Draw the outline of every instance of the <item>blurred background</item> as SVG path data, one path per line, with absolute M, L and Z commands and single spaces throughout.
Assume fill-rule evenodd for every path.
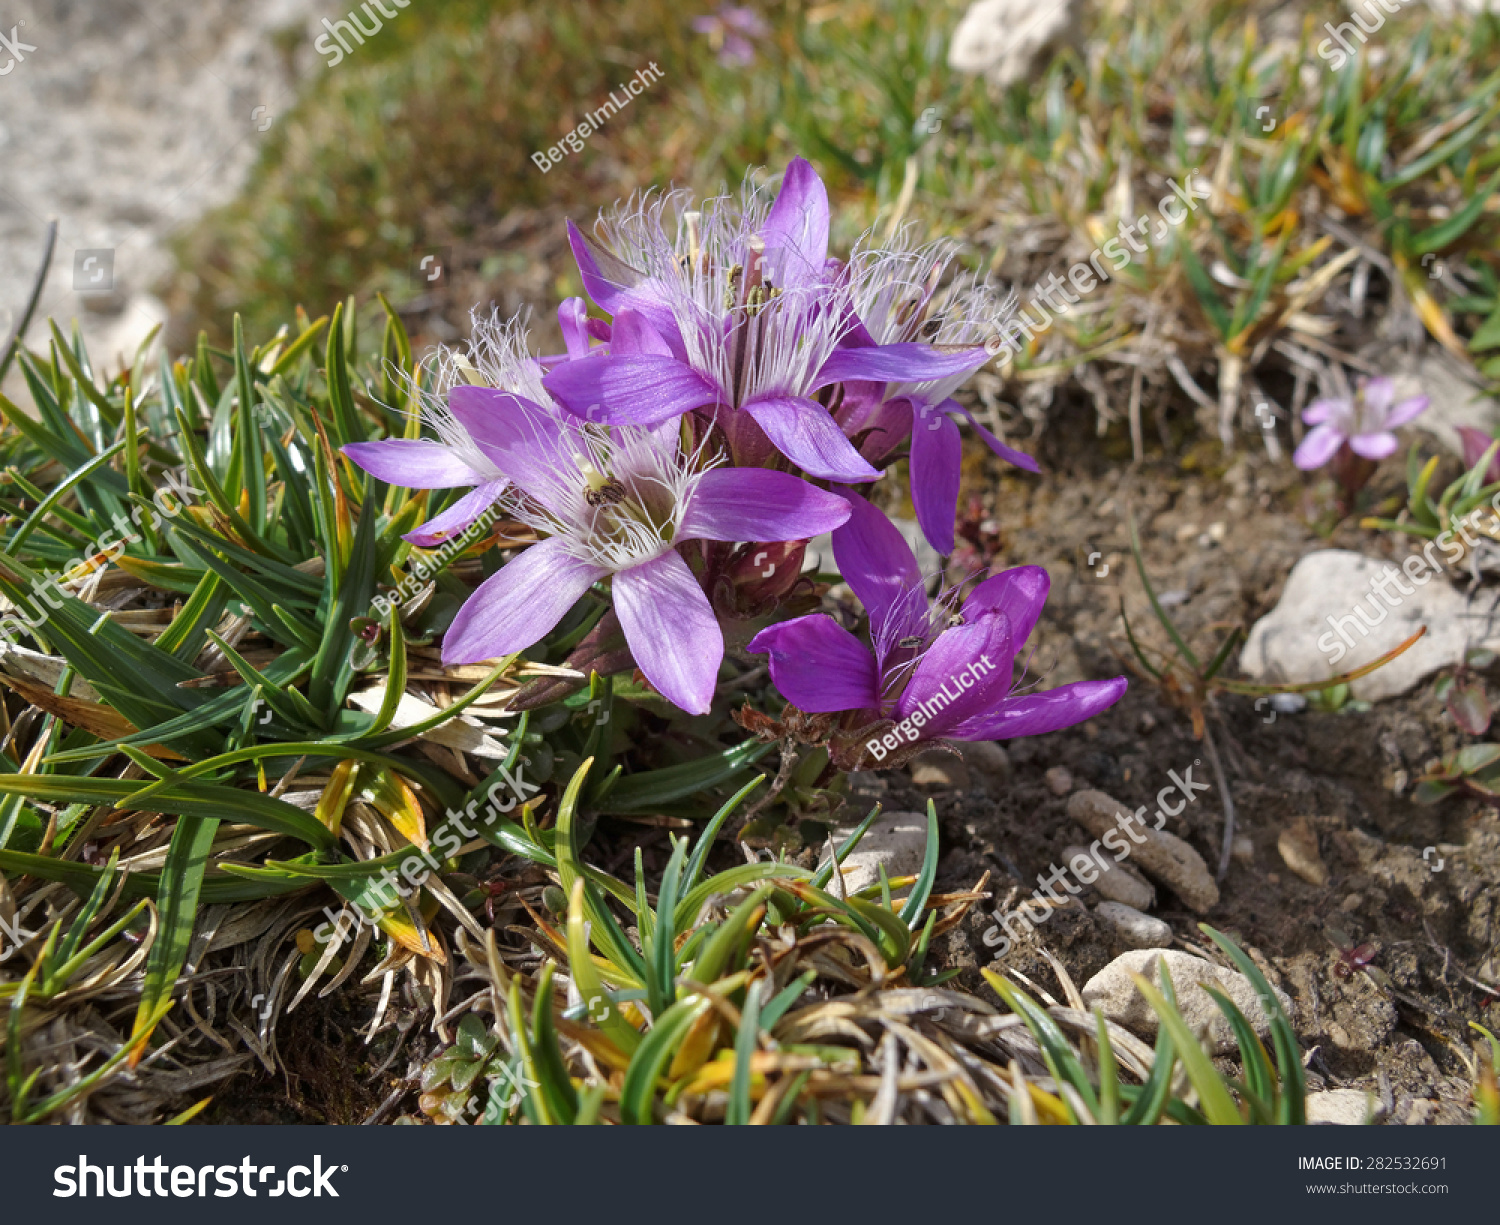
M 1327 246 L 1360 242 L 1374 276 L 1344 273 L 1332 292 L 1349 300 L 1340 351 L 1401 349 L 1424 380 L 1474 384 L 1489 352 L 1468 347 L 1495 309 L 1494 214 L 1485 178 L 1496 161 L 1496 24 L 1480 0 L 1408 0 L 1390 17 L 1369 1 L 1382 26 L 1347 72 L 1324 31 L 1349 20 L 1348 3 L 1207 4 L 1181 0 L 856 0 L 733 5 L 673 0 L 251 0 L 26 0 L 0 26 L 0 330 L 7 333 L 28 297 L 49 218 L 59 219 L 58 247 L 37 318 L 77 319 L 96 360 L 123 364 L 159 324 L 172 353 L 227 339 L 235 312 L 257 336 L 355 295 L 363 312 L 387 295 L 419 343 L 462 336 L 473 306 L 535 310 L 538 345 L 550 345 L 555 302 L 580 290 L 562 227 L 638 190 L 675 184 L 712 192 L 801 152 L 819 167 L 836 199 L 835 245 L 905 221 L 964 242 L 964 260 L 1018 286 L 1080 258 L 1131 209 L 1195 168 L 1216 178 L 1214 209 L 1147 254 L 1028 353 L 1011 402 L 1034 437 L 1060 403 L 1079 402 L 1111 446 L 1127 456 L 1189 432 L 1263 434 L 1256 404 L 1293 402 L 1296 368 L 1274 357 L 1226 371 L 1258 341 L 1236 316 L 1263 265 L 1283 284 Z M 545 172 L 538 159 L 644 69 L 655 80 Z M 1438 247 L 1420 240 L 1482 194 L 1477 223 Z M 1448 353 L 1447 371 L 1416 369 L 1424 336 Z M 1001 383 L 978 384 L 992 412 Z M 1142 379 L 1156 412 L 1141 421 Z

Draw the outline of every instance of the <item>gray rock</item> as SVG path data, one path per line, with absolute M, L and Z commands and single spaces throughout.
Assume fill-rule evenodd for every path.
M 1093 861 L 1094 868 L 1085 867 L 1085 874 L 1095 871 L 1099 873 L 1090 884 L 1105 899 L 1142 912 L 1152 909 L 1157 901 L 1154 887 L 1124 861 L 1115 863 L 1112 852 L 1102 848 L 1098 857 L 1092 856 L 1087 848 L 1069 845 L 1064 852 L 1065 865 L 1071 875 L 1080 876 L 1072 864 L 1079 855 Z
M 1292 570 L 1277 606 L 1253 626 L 1239 660 L 1244 674 L 1259 681 L 1302 683 L 1326 680 L 1375 660 L 1424 626 L 1427 634 L 1398 657 L 1350 685 L 1353 697 L 1373 702 L 1406 692 L 1439 669 L 1461 663 L 1467 645 L 1500 649 L 1500 596 L 1480 590 L 1471 604 L 1441 575 L 1428 568 L 1419 555 L 1404 577 L 1394 563 L 1380 562 L 1347 550 L 1322 550 L 1303 557 Z M 1403 594 L 1392 580 L 1384 588 L 1400 603 L 1394 606 L 1371 589 L 1390 570 L 1411 593 Z M 1434 548 L 1432 558 L 1441 560 L 1443 551 Z
M 1374 1095 L 1361 1090 L 1347 1089 L 1337 1089 L 1311 1093 L 1307 1096 L 1305 1104 L 1307 1124 L 1336 1125 L 1362 1125 L 1378 1117 L 1378 1106 Z
M 1430 398 L 1429 408 L 1413 421 L 1412 427 L 1429 433 L 1454 455 L 1462 455 L 1462 446 L 1456 427 L 1469 426 L 1489 435 L 1500 422 L 1500 403 L 1484 394 L 1475 381 L 1477 376 L 1439 349 L 1433 347 L 1426 350 L 1412 373 L 1395 377 L 1398 400 L 1425 393 Z
M 1030 0 L 979 0 L 970 7 L 954 33 L 949 50 L 949 64 L 960 71 L 981 74 L 1001 89 L 1028 77 L 1035 67 L 1043 67 L 1045 54 L 1081 37 L 1080 0 L 1059 0 L 1055 3 L 1037 4 Z
M 1171 927 L 1163 920 L 1144 914 L 1130 906 L 1115 902 L 1102 902 L 1095 909 L 1094 914 L 1110 926 L 1124 944 L 1133 949 L 1152 949 L 1169 947 L 1173 938 Z
M 920 872 L 926 848 L 927 820 L 925 814 L 906 812 L 884 812 L 877 818 L 853 852 L 843 860 L 841 867 L 846 892 L 852 893 L 879 881 L 879 866 L 884 865 L 888 879 Z M 833 831 L 833 842 L 837 846 L 853 832 L 854 825 Z M 830 881 L 828 891 L 838 897 L 839 889 L 836 881 Z M 819 865 L 829 862 L 826 846 Z
M 1326 884 L 1328 879 L 1328 870 L 1320 854 L 1316 831 L 1308 817 L 1298 817 L 1289 822 L 1278 837 L 1278 850 L 1284 863 L 1295 874 L 1309 883 L 1320 887 Z
M 1131 845 L 1130 863 L 1145 873 L 1168 886 L 1195 912 L 1204 913 L 1219 902 L 1219 890 L 1202 857 L 1189 844 L 1164 830 L 1156 830 L 1143 821 L 1129 825 L 1130 837 L 1118 835 Z M 1120 829 L 1120 816 L 1132 811 L 1101 791 L 1088 790 L 1074 793 L 1068 803 L 1068 816 L 1099 839 L 1109 831 Z
M 913 784 L 925 790 L 968 791 L 972 783 L 963 760 L 950 753 L 940 750 L 928 750 L 918 755 L 912 762 L 909 769 Z
M 1069 770 L 1063 766 L 1054 766 L 1045 771 L 1045 784 L 1053 794 L 1060 797 L 1068 794 L 1073 789 L 1073 779 Z
M 1156 1035 L 1158 1018 L 1129 976 L 1136 972 L 1160 989 L 1160 963 L 1164 961 L 1171 976 L 1180 1013 L 1195 1034 L 1207 1028 L 1209 1044 L 1219 1054 L 1237 1049 L 1230 1026 L 1213 1000 L 1199 984 L 1208 982 L 1229 997 L 1261 1035 L 1269 1033 L 1269 1018 L 1248 978 L 1184 951 L 1145 949 L 1128 952 L 1114 960 L 1086 983 L 1081 994 L 1087 1007 L 1099 1006 L 1106 1017 L 1147 1038 Z M 1291 1016 L 1290 998 L 1277 991 L 1282 1008 Z
M 980 741 L 961 745 L 964 762 L 989 780 L 997 782 L 1008 781 L 1012 773 L 1012 764 L 1006 750 L 998 742 Z

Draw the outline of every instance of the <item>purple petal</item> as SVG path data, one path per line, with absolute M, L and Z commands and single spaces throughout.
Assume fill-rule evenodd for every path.
M 772 626 L 760 632 L 745 648 L 752 654 L 769 653 L 769 670 L 778 691 L 793 705 L 807 712 L 820 713 L 876 709 L 879 705 L 878 671 L 871 653 L 853 635 L 825 614 L 814 614 Z
M 942 556 L 950 555 L 955 549 L 954 531 L 962 461 L 962 443 L 958 428 L 945 412 L 930 404 L 923 404 L 916 413 L 912 429 L 909 467 L 910 491 L 918 522 L 929 544 Z
M 607 570 L 570 556 L 562 539 L 551 538 L 529 547 L 481 585 L 458 612 L 444 640 L 442 658 L 444 665 L 480 662 L 527 649 L 549 633 L 593 583 L 605 576 Z
M 1008 446 L 978 421 L 972 411 L 955 400 L 950 399 L 945 401 L 941 407 L 950 412 L 958 412 L 963 415 L 973 429 L 996 455 L 1015 466 L 1034 473 L 1041 473 L 1040 465 L 1034 458 Z
M 1480 430 L 1467 426 L 1455 426 L 1461 441 L 1464 465 L 1467 469 L 1471 469 L 1480 462 L 1489 448 L 1495 443 L 1496 439 Z
M 1431 399 L 1425 395 L 1419 395 L 1397 403 L 1387 413 L 1384 424 L 1387 429 L 1392 429 L 1408 423 L 1428 408 Z
M 449 393 L 449 409 L 485 455 L 507 479 L 526 487 L 525 478 L 539 469 L 555 468 L 558 455 L 566 458 L 574 448 L 566 436 L 567 428 L 561 420 L 541 407 L 524 398 L 489 388 L 461 384 Z M 592 365 L 605 359 L 595 358 L 568 366 Z
M 1367 411 L 1365 419 L 1371 422 L 1382 422 L 1394 401 L 1395 389 L 1394 380 L 1387 376 L 1369 378 L 1362 385 L 1362 397 L 1364 406 Z
M 405 488 L 426 489 L 450 488 L 477 484 L 482 478 L 450 448 L 440 442 L 429 440 L 387 439 L 382 441 L 347 444 L 342 449 L 343 453 L 362 469 L 382 481 Z
M 829 207 L 826 189 L 813 167 L 804 158 L 796 157 L 787 167 L 780 190 L 761 230 L 767 257 L 773 270 L 773 279 L 786 288 L 818 283 L 821 277 L 827 257 L 829 233 Z M 745 53 L 753 57 L 753 49 L 743 43 Z
M 962 605 L 962 614 L 966 620 L 991 612 L 1002 612 L 1010 622 L 1013 646 L 1019 651 L 1032 632 L 1046 602 L 1050 587 L 1050 577 L 1043 567 L 1032 565 L 1013 568 L 983 581 L 971 592 Z
M 1302 416 L 1304 423 L 1314 425 L 1326 423 L 1334 416 L 1349 412 L 1349 401 L 1325 398 L 1315 400 L 1304 409 Z
M 836 529 L 850 517 L 850 504 L 841 497 L 819 489 L 788 473 L 766 469 L 716 468 L 704 474 L 687 503 L 678 533 L 678 540 L 700 539 L 735 542 L 778 542 L 807 539 Z
M 924 707 L 926 721 L 921 730 L 922 738 L 929 739 L 945 735 L 946 731 L 980 715 L 1001 703 L 1011 687 L 1014 655 L 1010 623 L 1003 613 L 988 613 L 978 619 L 944 631 L 925 652 L 898 704 L 897 717 L 903 719 Z
M 672 357 L 648 353 L 637 353 L 628 355 L 600 357 L 559 367 L 543 379 L 544 386 L 571 413 L 587 420 L 611 424 L 653 425 L 720 400 L 719 390 L 712 380 Z
M 405 535 L 403 539 L 420 547 L 432 547 L 465 531 L 501 496 L 507 486 L 506 481 L 492 481 L 478 486 L 443 512 Z
M 765 397 L 748 402 L 741 407 L 754 419 L 777 449 L 813 477 L 841 481 L 867 481 L 877 479 L 880 474 L 861 457 L 833 420 L 827 409 L 813 400 L 797 397 Z
M 699 582 L 679 553 L 669 550 L 652 560 L 619 572 L 613 582 L 614 606 L 635 661 L 651 684 L 673 704 L 692 714 L 706 714 L 710 708 L 724 649 L 722 632 Z
M 671 357 L 673 351 L 644 314 L 634 309 L 623 309 L 614 317 L 611 335 L 611 354 L 615 356 L 642 354 Z
M 564 340 L 568 358 L 573 361 L 589 355 L 590 344 L 587 326 L 587 307 L 583 298 L 573 297 L 563 300 L 558 309 L 558 321 Z
M 814 390 L 833 383 L 853 380 L 902 383 L 920 383 L 940 380 L 969 373 L 982 367 L 990 358 L 982 346 L 946 354 L 926 344 L 907 342 L 875 347 L 847 348 L 835 350 L 819 370 Z
M 1112 705 L 1124 694 L 1128 683 L 1124 676 L 1107 680 L 1087 681 L 1060 686 L 1050 691 L 1007 699 L 995 710 L 955 726 L 946 734 L 955 739 L 970 741 L 1005 739 L 1046 733 L 1082 722 Z
M 1293 464 L 1304 470 L 1312 470 L 1323 466 L 1331 459 L 1345 440 L 1345 436 L 1331 425 L 1319 424 L 1305 436 L 1293 455 Z
M 925 628 L 927 601 L 922 590 L 922 578 L 914 553 L 901 533 L 878 508 L 856 493 L 844 493 L 851 510 L 849 520 L 832 534 L 832 547 L 839 571 L 869 614 L 873 634 L 877 639 L 886 636 L 885 626 L 895 608 L 902 623 L 895 627 L 898 638 Z
M 1375 432 L 1356 435 L 1349 440 L 1350 447 L 1356 454 L 1373 461 L 1383 460 L 1396 452 L 1399 447 L 1399 440 L 1393 432 Z
M 585 291 L 593 301 L 613 315 L 618 308 L 620 297 L 624 291 L 639 284 L 645 275 L 613 255 L 569 220 L 567 226 L 569 242 L 581 275 Z

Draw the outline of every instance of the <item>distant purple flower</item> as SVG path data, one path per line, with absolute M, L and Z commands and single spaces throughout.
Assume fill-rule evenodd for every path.
M 1395 453 L 1399 445 L 1394 429 L 1411 421 L 1427 408 L 1430 399 L 1424 394 L 1395 403 L 1394 381 L 1387 376 L 1366 380 L 1351 399 L 1322 399 L 1314 401 L 1303 412 L 1304 422 L 1315 427 L 1305 437 L 1294 453 L 1293 462 L 1302 470 L 1323 468 L 1346 444 L 1355 455 L 1370 461 L 1382 460 Z
M 410 385 L 414 401 L 438 439 L 391 439 L 346 445 L 342 451 L 361 468 L 389 484 L 416 489 L 474 488 L 444 512 L 405 535 L 404 539 L 421 547 L 431 547 L 463 533 L 499 499 L 509 483 L 445 402 L 455 387 L 478 383 L 550 404 L 541 383 L 542 366 L 525 351 L 524 322 L 519 316 L 503 324 L 496 313 L 483 317 L 473 316 L 473 339 L 462 349 L 440 349 L 436 360 Z
M 828 257 L 829 209 L 825 188 L 810 164 L 798 157 L 789 164 L 780 190 L 769 210 L 752 190 L 743 202 L 721 197 L 691 211 L 678 196 L 626 211 L 601 226 L 614 251 L 570 228 L 570 237 L 588 295 L 613 315 L 609 354 L 568 363 L 547 376 L 545 386 L 568 411 L 595 422 L 653 425 L 701 410 L 723 429 L 736 464 L 759 467 L 779 452 L 814 477 L 848 482 L 875 480 L 879 472 L 861 457 L 817 394 L 848 379 L 884 383 L 941 380 L 973 370 L 972 354 L 942 354 L 927 345 L 911 343 L 847 348 L 839 346 L 854 322 L 846 279 L 831 275 Z M 669 206 L 679 212 L 673 235 L 664 219 Z
M 690 540 L 776 542 L 809 538 L 842 525 L 850 511 L 845 501 L 783 472 L 715 467 L 700 448 L 690 453 L 681 445 L 678 427 L 600 426 L 552 416 L 533 401 L 487 388 L 459 386 L 450 396 L 451 409 L 486 457 L 512 486 L 502 499 L 507 513 L 544 536 L 483 583 L 462 607 L 447 634 L 442 652 L 445 664 L 475 662 L 523 650 L 543 638 L 594 583 L 612 577 L 613 606 L 638 667 L 667 700 L 696 715 L 709 710 L 724 649 L 723 636 L 704 591 L 676 546 Z
M 764 37 L 769 31 L 767 24 L 754 10 L 741 6 L 723 4 L 716 13 L 694 18 L 691 24 L 695 32 L 707 36 L 718 53 L 719 62 L 728 67 L 745 67 L 755 61 L 755 48 L 750 40 Z
M 1471 470 L 1478 465 L 1490 448 L 1497 442 L 1496 438 L 1480 430 L 1466 426 L 1456 426 L 1461 442 L 1465 467 Z M 1500 481 L 1500 452 L 1490 460 L 1483 479 L 1488 484 Z
M 1041 614 L 1050 584 L 1044 568 L 1023 566 L 984 580 L 954 609 L 952 600 L 928 601 L 914 555 L 899 531 L 870 502 L 850 493 L 851 518 L 833 534 L 834 553 L 842 574 L 868 611 L 873 652 L 829 616 L 817 614 L 774 625 L 758 634 L 747 649 L 769 655 L 773 683 L 792 705 L 809 712 L 860 712 L 871 721 L 888 718 L 915 728 L 909 739 L 993 740 L 1040 734 L 1078 723 L 1115 703 L 1126 689 L 1125 677 L 1063 685 L 1045 693 L 1017 693 L 1013 665 Z
M 868 431 L 862 453 L 875 464 L 909 438 L 909 489 L 918 521 L 928 542 L 942 555 L 954 553 L 956 508 L 961 476 L 962 442 L 954 416 L 963 417 L 1000 458 L 1034 473 L 1041 469 L 1033 458 L 1005 445 L 952 396 L 991 357 L 983 342 L 995 337 L 1012 306 L 971 274 L 959 274 L 938 301 L 935 292 L 954 251 L 946 242 L 913 249 L 902 242 L 892 248 L 867 250 L 854 257 L 851 282 L 853 303 L 858 322 L 844 343 L 854 348 L 881 345 L 923 345 L 963 363 L 946 376 L 924 380 L 914 378 L 847 385 L 837 419 L 851 438 Z

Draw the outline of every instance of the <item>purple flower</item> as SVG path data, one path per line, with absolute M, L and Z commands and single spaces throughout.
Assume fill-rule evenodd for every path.
M 789 165 L 777 197 L 768 210 L 753 190 L 741 201 L 724 198 L 706 202 L 701 211 L 684 210 L 681 196 L 633 207 L 600 227 L 614 251 L 569 230 L 585 287 L 591 297 L 614 316 L 608 356 L 568 363 L 547 376 L 545 386 L 566 410 L 592 421 L 649 427 L 701 409 L 723 429 L 736 464 L 761 467 L 778 451 L 814 477 L 843 481 L 873 481 L 879 474 L 855 449 L 817 394 L 848 380 L 915 382 L 944 379 L 972 370 L 972 354 L 941 354 L 925 344 L 839 347 L 853 322 L 847 278 L 831 275 L 828 261 L 829 207 L 825 188 L 810 164 L 798 157 Z M 663 219 L 670 208 L 679 213 L 672 235 Z
M 962 441 L 954 416 L 963 417 L 998 456 L 1031 472 L 1040 471 L 1034 459 L 1007 446 L 975 420 L 972 412 L 951 397 L 991 356 L 984 343 L 996 336 L 1014 301 L 999 299 L 987 285 L 967 273 L 956 277 L 938 302 L 934 293 L 955 251 L 950 243 L 938 243 L 915 249 L 902 242 L 891 249 L 866 251 L 855 257 L 852 284 L 853 305 L 859 322 L 845 342 L 853 348 L 882 345 L 924 345 L 964 362 L 943 378 L 848 384 L 837 417 L 846 434 L 853 437 L 868 430 L 861 453 L 877 463 L 908 438 L 910 492 L 918 521 L 928 542 L 945 557 L 955 550 L 954 528 L 961 473 Z
M 741 6 L 724 4 L 713 14 L 696 17 L 691 24 L 694 31 L 709 38 L 712 46 L 717 50 L 720 63 L 729 67 L 741 67 L 751 65 L 755 59 L 755 49 L 751 40 L 765 36 L 769 31 L 767 24 L 754 10 Z
M 792 705 L 809 712 L 858 712 L 869 721 L 895 719 L 907 740 L 993 740 L 1045 733 L 1080 722 L 1113 704 L 1126 690 L 1125 677 L 1065 685 L 1044 693 L 1019 693 L 1015 687 L 1014 662 L 1038 619 L 1050 586 L 1046 570 L 1032 565 L 1012 569 L 982 581 L 955 611 L 952 598 L 929 603 L 914 555 L 897 529 L 870 502 L 850 493 L 851 517 L 832 537 L 840 572 L 869 612 L 872 651 L 829 616 L 817 614 L 774 625 L 758 634 L 747 649 L 769 655 L 773 682 Z
M 1471 470 L 1478 465 L 1492 446 L 1497 442 L 1496 438 L 1480 430 L 1466 426 L 1456 426 L 1460 437 L 1465 468 Z M 1484 478 L 1485 483 L 1489 484 L 1500 481 L 1500 452 L 1489 461 Z
M 1421 395 L 1395 403 L 1394 381 L 1386 376 L 1364 381 L 1352 400 L 1319 398 L 1303 411 L 1303 421 L 1314 426 L 1295 451 L 1292 461 L 1302 470 L 1312 470 L 1325 466 L 1346 444 L 1355 455 L 1370 461 L 1379 461 L 1393 454 L 1400 444 L 1393 429 L 1411 421 L 1428 407 L 1429 397 Z
M 687 541 L 777 542 L 811 537 L 841 525 L 850 513 L 846 502 L 783 472 L 716 467 L 700 447 L 688 451 L 675 424 L 652 428 L 596 425 L 555 417 L 523 397 L 487 388 L 459 386 L 450 397 L 452 413 L 511 486 L 502 500 L 508 513 L 544 536 L 483 583 L 460 610 L 445 638 L 442 658 L 446 664 L 474 662 L 524 650 L 544 637 L 594 583 L 612 577 L 613 606 L 638 666 L 658 691 L 681 708 L 698 715 L 709 710 L 724 649 L 722 632 L 699 581 L 675 546 Z
M 456 387 L 477 383 L 546 402 L 540 364 L 526 353 L 524 320 L 519 316 L 502 323 L 496 312 L 484 318 L 476 313 L 472 318 L 473 338 L 463 350 L 440 348 L 434 362 L 411 382 L 410 392 L 422 416 L 439 439 L 392 439 L 347 445 L 341 449 L 356 464 L 382 481 L 405 488 L 434 489 L 474 487 L 444 512 L 403 536 L 405 540 L 421 547 L 432 547 L 465 531 L 500 499 L 508 483 L 445 401 Z

